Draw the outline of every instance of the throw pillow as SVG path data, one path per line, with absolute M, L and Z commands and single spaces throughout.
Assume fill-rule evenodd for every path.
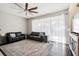
M 15 34 L 10 34 L 11 37 L 16 37 Z

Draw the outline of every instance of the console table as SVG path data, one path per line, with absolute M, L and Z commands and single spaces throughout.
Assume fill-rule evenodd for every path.
M 79 56 L 79 34 L 74 33 L 70 33 L 70 37 L 71 37 L 69 46 L 71 51 L 74 57 L 75 56 Z

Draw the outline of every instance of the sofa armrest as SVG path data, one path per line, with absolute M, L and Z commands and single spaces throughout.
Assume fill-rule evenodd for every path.
M 21 36 L 25 36 L 25 34 L 21 34 Z
M 27 37 L 27 39 L 30 39 L 30 34 L 28 34 Z
M 26 34 L 22 34 L 20 35 L 24 37 L 25 40 L 25 35 Z
M 43 42 L 47 42 L 47 36 L 45 35 L 46 36 L 41 36 L 41 38 Z
M 45 35 L 43 36 L 41 36 L 41 38 L 46 37 L 47 39 L 47 36 Z

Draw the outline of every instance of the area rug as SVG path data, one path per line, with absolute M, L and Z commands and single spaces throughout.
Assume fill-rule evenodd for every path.
M 27 40 L 23 40 L 16 42 L 5 45 L 1 46 L 0 47 L 5 53 L 7 56 L 47 56 L 48 54 L 48 43 L 41 42 L 25 39 Z

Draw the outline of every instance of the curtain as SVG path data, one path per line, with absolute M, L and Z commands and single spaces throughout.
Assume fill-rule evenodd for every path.
M 50 25 L 51 25 L 50 30 L 51 36 L 50 34 L 50 39 L 48 40 L 61 42 L 65 43 L 66 42 L 65 33 L 65 15 L 63 14 L 53 17 L 51 17 L 51 21 Z
M 37 32 L 46 32 L 44 33 L 48 36 L 48 40 L 51 41 L 56 41 L 65 43 L 66 42 L 65 33 L 65 28 L 66 30 L 65 26 L 65 22 L 66 24 L 65 19 L 65 14 L 61 14 L 61 15 L 54 16 L 46 18 L 36 19 L 32 20 L 32 31 Z

